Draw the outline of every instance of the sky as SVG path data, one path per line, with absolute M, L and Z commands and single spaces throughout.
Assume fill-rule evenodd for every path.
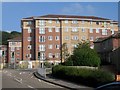
M 17 31 L 21 32 L 21 28 L 20 23 L 22 18 L 25 18 L 31 16 L 38 16 L 50 14 L 59 14 L 70 15 L 74 15 L 91 16 L 95 16 L 107 18 L 115 20 L 118 20 L 118 3 L 116 2 L 2 2 L 2 6 L 0 3 L 0 5 L 2 8 L 2 30 L 5 31 Z

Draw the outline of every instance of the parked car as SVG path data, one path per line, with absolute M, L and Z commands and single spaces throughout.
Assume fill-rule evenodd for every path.
M 103 85 L 96 88 L 95 90 L 120 90 L 120 81 L 116 81 L 118 82 L 114 82 Z

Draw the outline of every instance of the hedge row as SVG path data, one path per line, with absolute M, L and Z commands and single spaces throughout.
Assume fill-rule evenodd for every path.
M 113 74 L 109 72 L 103 71 L 98 69 L 98 70 L 87 69 L 83 68 L 70 67 L 59 65 L 57 66 L 56 66 L 52 68 L 52 72 L 53 76 L 64 79 L 68 80 L 82 84 L 85 84 L 86 85 L 95 87 L 106 83 L 111 82 L 115 80 L 114 74 Z

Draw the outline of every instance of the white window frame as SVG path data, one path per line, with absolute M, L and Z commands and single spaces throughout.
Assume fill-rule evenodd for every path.
M 48 29 L 48 32 L 52 32 L 52 28 L 50 26 Z
M 55 45 L 55 48 L 58 49 L 59 49 L 60 45 Z
M 64 30 L 64 32 L 68 32 L 69 28 L 67 26 Z
M 45 42 L 45 36 L 39 36 L 39 42 Z
M 31 45 L 28 45 L 27 48 L 29 50 L 31 50 Z
M 93 28 L 90 28 L 89 33 L 93 33 Z
M 39 25 L 42 26 L 40 25 L 45 25 L 45 20 L 39 20 Z
M 55 36 L 55 40 L 58 40 L 56 41 L 60 40 L 59 36 Z
M 72 27 L 72 32 L 78 32 L 78 28 L 74 27 L 73 29 Z
M 78 36 L 72 36 L 72 40 L 78 40 L 79 39 Z
M 96 28 L 96 33 L 100 33 L 100 29 L 98 28 Z
M 114 34 L 115 32 L 112 28 L 111 30 L 111 34 Z
M 66 23 L 68 23 L 68 20 L 63 21 Z
M 45 60 L 45 53 L 42 52 L 40 58 L 41 60 Z
M 56 20 L 56 23 L 59 24 L 60 23 L 59 20 Z
M 72 20 L 72 24 L 77 24 L 79 22 L 76 20 Z
M 41 44 L 40 46 L 39 44 L 39 51 L 45 51 L 45 45 Z
M 48 23 L 52 23 L 52 20 L 48 20 Z
M 32 40 L 32 37 L 27 37 L 27 40 L 30 41 Z
M 39 34 L 45 34 L 45 28 L 41 28 L 40 26 L 39 30 Z
M 83 39 L 81 40 L 86 40 L 86 37 L 84 36 L 80 37 Z
M 90 38 L 90 41 L 94 41 L 94 37 L 92 35 Z
M 28 33 L 31 33 L 32 31 L 32 29 L 30 28 L 28 28 Z
M 58 58 L 60 57 L 60 53 L 55 53 L 55 57 Z
M 102 35 L 107 35 L 107 30 L 106 29 L 102 29 Z
M 48 54 L 49 58 L 53 58 L 53 54 L 51 53 Z
M 53 45 L 51 44 L 49 45 L 48 46 L 49 49 L 53 49 Z
M 83 20 L 80 22 L 83 24 L 86 22 Z
M 52 40 L 53 37 L 52 36 L 48 36 L 48 40 Z
M 82 28 L 82 32 L 85 32 L 85 28 Z
M 15 47 L 11 47 L 11 51 L 15 51 Z
M 60 28 L 56 27 L 55 30 L 55 32 L 60 32 Z

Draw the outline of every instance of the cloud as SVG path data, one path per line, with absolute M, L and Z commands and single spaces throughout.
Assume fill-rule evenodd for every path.
M 82 5 L 79 3 L 73 3 L 75 4 L 71 4 L 67 6 L 62 8 L 61 11 L 63 14 L 94 14 L 95 12 L 95 8 L 91 5 Z

